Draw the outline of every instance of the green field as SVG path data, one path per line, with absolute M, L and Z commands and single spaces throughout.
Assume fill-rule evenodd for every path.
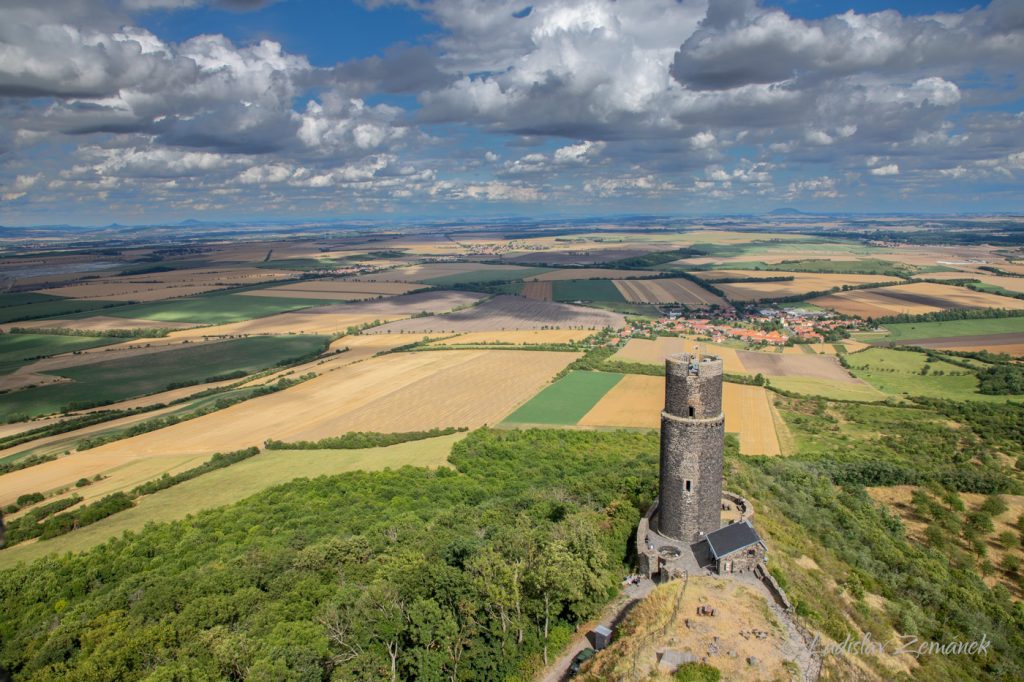
M 104 315 L 134 319 L 145 319 L 163 322 L 179 322 L 200 324 L 223 324 L 248 320 L 319 305 L 334 304 L 338 302 L 318 299 L 288 299 L 242 295 L 219 294 L 121 306 L 103 311 Z M 81 318 L 87 315 L 79 314 L 68 317 Z
M 104 309 L 112 309 L 123 306 L 123 302 L 74 299 L 45 296 L 31 300 L 30 302 L 0 307 L 0 323 L 5 323 L 46 318 L 50 317 L 80 313 L 97 314 L 93 311 Z M 16 294 L 12 296 L 37 296 L 33 294 Z
M 453 444 L 465 437 L 465 432 L 452 435 L 380 448 L 353 450 L 285 450 L 265 451 L 256 456 L 222 469 L 215 470 L 157 493 L 139 499 L 137 506 L 65 535 L 39 542 L 25 543 L 0 551 L 0 568 L 8 568 L 21 561 L 30 561 L 53 552 L 83 551 L 129 531 L 140 531 L 147 523 L 177 520 L 200 511 L 230 504 L 273 486 L 299 478 L 313 478 L 358 470 L 369 471 L 406 466 L 435 467 L 444 466 Z M 76 456 L 89 456 L 85 453 Z
M 553 282 L 553 299 L 560 302 L 583 301 L 601 301 L 617 303 L 625 303 L 626 301 L 619 290 L 610 280 L 601 279 L 593 280 L 566 280 Z
M 574 425 L 612 388 L 621 380 L 624 375 L 616 373 L 581 371 L 573 371 L 547 387 L 505 419 L 505 423 L 526 424 L 541 424 Z
M 533 267 L 519 267 L 507 269 L 484 269 L 422 280 L 421 283 L 438 286 L 450 286 L 458 284 L 481 283 L 497 282 L 515 280 L 521 280 L 526 277 L 536 276 L 552 270 L 551 268 Z
M 992 318 L 891 324 L 885 325 L 890 334 L 879 340 L 888 341 L 911 341 L 911 340 L 1011 333 L 1024 333 L 1024 317 L 1009 317 L 1005 318 Z
M 46 302 L 68 300 L 63 298 L 46 294 L 31 292 L 33 293 L 10 293 L 0 294 L 0 309 L 4 309 L 12 307 Z
M 118 343 L 125 339 L 106 337 L 86 337 L 40 334 L 0 334 L 0 374 L 7 374 L 37 358 Z
M 72 382 L 42 386 L 0 395 L 0 420 L 16 415 L 38 416 L 60 411 L 75 405 L 94 405 L 117 401 L 166 390 L 168 385 L 189 382 L 202 382 L 210 378 L 238 372 L 250 373 L 304 356 L 326 346 L 327 337 L 307 335 L 253 337 L 195 346 L 56 370 L 52 374 L 69 378 Z
M 958 400 L 980 400 L 990 402 L 1005 402 L 1010 396 L 977 394 L 978 382 L 977 376 L 969 370 L 943 361 L 926 362 L 927 357 L 924 353 L 883 348 L 872 348 L 846 356 L 852 373 L 886 394 L 894 396 L 920 396 Z M 920 374 L 927 364 L 928 374 Z

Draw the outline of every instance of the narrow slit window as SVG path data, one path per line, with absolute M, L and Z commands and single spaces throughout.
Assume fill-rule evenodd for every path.
M 692 491 L 692 481 L 688 479 L 684 481 L 684 489 L 687 493 Z
M 693 418 L 694 416 L 695 418 L 695 407 L 693 406 L 689 406 L 688 411 L 689 409 L 689 417 Z

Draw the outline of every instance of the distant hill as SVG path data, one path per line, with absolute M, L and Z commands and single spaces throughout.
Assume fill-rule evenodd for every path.
M 790 207 L 781 207 L 770 211 L 769 215 L 807 215 L 806 213 L 797 209 Z

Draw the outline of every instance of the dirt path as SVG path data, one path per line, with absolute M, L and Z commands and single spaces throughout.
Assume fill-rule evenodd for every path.
M 642 600 L 654 589 L 655 585 L 651 580 L 644 578 L 639 584 L 626 586 L 618 597 L 604 609 L 599 617 L 580 626 L 569 647 L 543 671 L 536 677 L 536 682 L 560 682 L 568 679 L 568 669 L 573 659 L 580 651 L 592 645 L 586 635 L 598 625 L 603 625 L 612 629 L 621 622 L 633 607 Z

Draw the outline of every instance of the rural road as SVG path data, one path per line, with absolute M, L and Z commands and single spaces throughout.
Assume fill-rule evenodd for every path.
M 591 645 L 586 635 L 598 625 L 603 625 L 613 630 L 636 604 L 643 600 L 656 586 L 651 580 L 644 578 L 638 584 L 626 586 L 615 600 L 604 609 L 599 617 L 581 625 L 568 648 L 556 659 L 536 678 L 536 682 L 560 682 L 567 679 L 568 668 L 574 657 L 585 648 Z

